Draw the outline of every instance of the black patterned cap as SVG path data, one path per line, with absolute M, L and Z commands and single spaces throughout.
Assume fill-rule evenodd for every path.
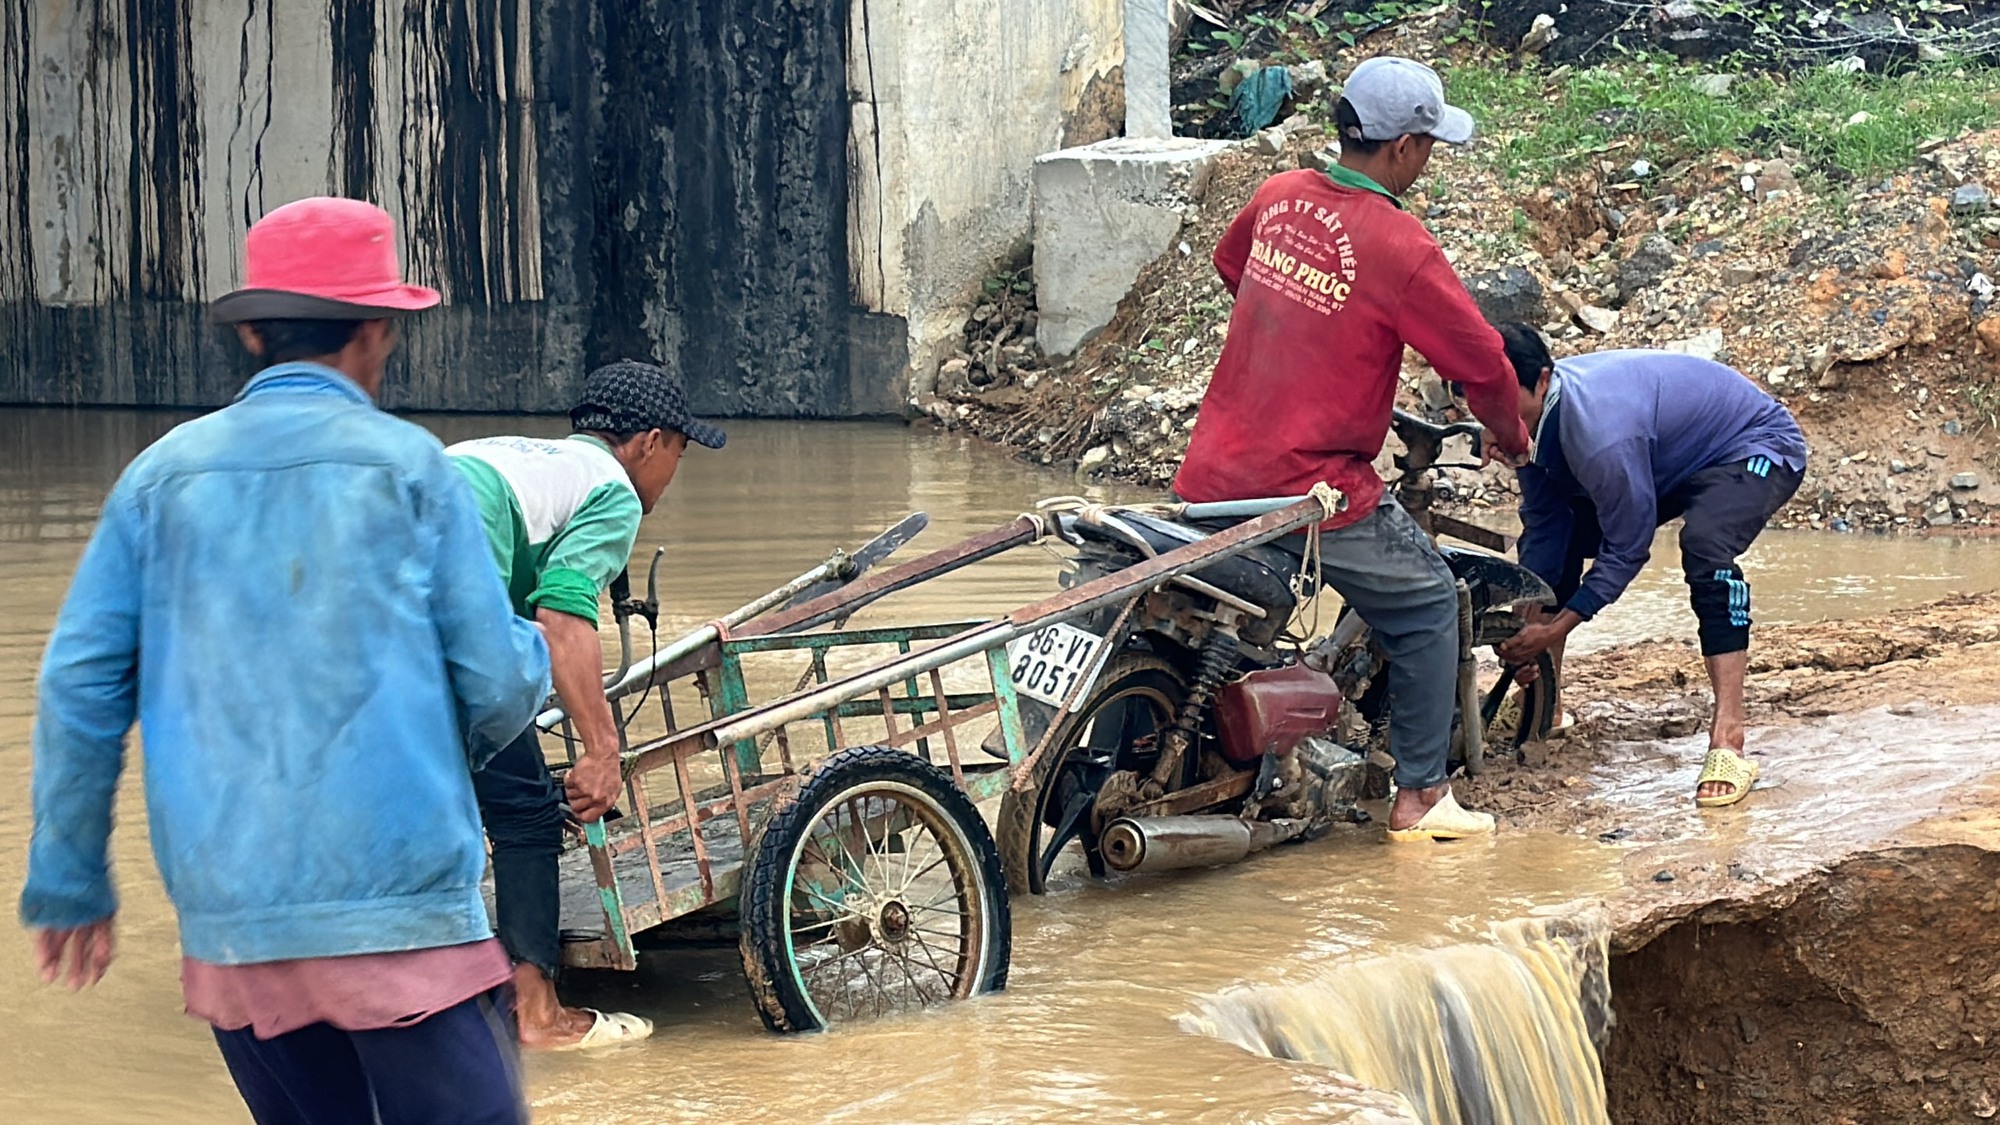
M 685 386 L 679 375 L 648 363 L 625 359 L 598 368 L 590 373 L 570 415 L 573 429 L 621 434 L 641 432 L 654 429 L 680 432 L 693 442 L 712 449 L 723 448 L 727 436 L 720 428 L 693 418 L 687 407 Z

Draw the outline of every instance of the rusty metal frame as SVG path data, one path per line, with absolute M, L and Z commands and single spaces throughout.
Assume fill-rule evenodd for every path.
M 1006 654 L 1007 643 L 1055 622 L 1070 621 L 1116 603 L 1124 621 L 1133 603 L 1166 582 L 1325 518 L 1327 505 L 1311 497 L 987 621 L 807 632 L 906 587 L 1041 538 L 1047 521 L 1031 515 L 788 610 L 713 624 L 700 644 L 683 644 L 645 670 L 645 682 L 659 691 L 667 732 L 626 749 L 623 768 L 633 808 L 608 831 L 602 822 L 587 826 L 585 844 L 607 922 L 602 939 L 565 945 L 568 963 L 621 968 L 636 966 L 633 933 L 735 898 L 767 804 L 795 786 L 812 763 L 790 727 L 802 723 L 823 733 L 826 753 L 861 744 L 907 747 L 928 757 L 928 740 L 942 741 L 952 778 L 976 800 L 1000 795 L 1028 754 Z M 752 706 L 742 660 L 748 655 L 805 651 L 812 661 L 804 689 Z M 997 717 L 1006 761 L 968 763 L 962 758 L 964 724 Z M 709 703 L 709 718 L 685 729 L 675 725 L 669 688 L 689 680 Z M 896 654 L 836 679 L 828 669 L 829 652 L 887 646 Z M 618 859 L 637 851 L 645 863 L 645 894 L 629 901 L 618 877 Z M 950 667 L 980 668 L 986 683 L 977 690 L 950 691 L 945 672 Z M 698 789 L 693 762 L 719 763 L 719 782 Z

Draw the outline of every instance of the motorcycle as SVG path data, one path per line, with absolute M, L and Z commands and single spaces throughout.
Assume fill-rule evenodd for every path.
M 1252 549 L 1155 589 L 1130 606 L 1107 608 L 1077 624 L 1112 647 L 1091 684 L 1062 707 L 1023 698 L 1020 714 L 1030 743 L 1041 748 L 1001 803 L 996 827 L 1010 888 L 1043 894 L 1058 863 L 1076 850 L 1097 879 L 1230 862 L 1283 842 L 1322 835 L 1338 823 L 1366 820 L 1356 801 L 1385 795 L 1392 762 L 1387 743 L 1386 656 L 1358 615 L 1342 611 L 1325 637 L 1299 637 L 1289 629 L 1319 576 L 1301 577 L 1300 555 L 1274 545 Z M 1508 544 L 1493 532 L 1432 510 L 1444 445 L 1454 437 L 1468 437 L 1475 467 L 1484 430 L 1473 424 L 1437 425 L 1398 410 L 1392 424 L 1403 444 L 1393 494 L 1432 539 L 1448 534 L 1485 548 L 1439 546 L 1455 577 L 1459 600 L 1459 665 L 1452 748 L 1452 769 L 1476 774 L 1498 743 L 1519 745 L 1545 737 L 1553 720 L 1553 666 L 1545 654 L 1517 696 L 1518 712 L 1501 721 L 1520 668 L 1502 667 L 1491 686 L 1481 689 L 1476 650 L 1505 641 L 1526 625 L 1528 609 L 1554 602 L 1546 582 L 1496 553 Z M 1055 530 L 1076 551 L 1061 582 L 1071 587 L 1191 542 L 1255 511 L 1253 501 L 1238 505 L 1167 505 L 1148 509 L 1083 507 L 1055 514 Z

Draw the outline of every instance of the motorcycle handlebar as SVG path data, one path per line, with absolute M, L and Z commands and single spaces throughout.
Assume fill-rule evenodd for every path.
M 1439 426 L 1400 409 L 1393 409 L 1392 414 L 1392 425 L 1406 446 L 1415 444 L 1413 437 L 1420 436 L 1435 450 L 1448 438 L 1462 435 L 1470 437 L 1473 457 L 1482 456 L 1485 428 L 1475 422 L 1462 422 Z

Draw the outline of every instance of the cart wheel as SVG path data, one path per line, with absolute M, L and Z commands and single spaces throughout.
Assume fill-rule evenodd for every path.
M 766 1025 L 775 1032 L 814 1030 L 839 1022 L 929 1007 L 1004 988 L 1010 953 L 1009 905 L 998 850 L 980 813 L 949 775 L 902 749 L 872 745 L 840 751 L 814 766 L 791 796 L 780 798 L 755 845 L 742 887 L 740 950 L 753 998 Z

